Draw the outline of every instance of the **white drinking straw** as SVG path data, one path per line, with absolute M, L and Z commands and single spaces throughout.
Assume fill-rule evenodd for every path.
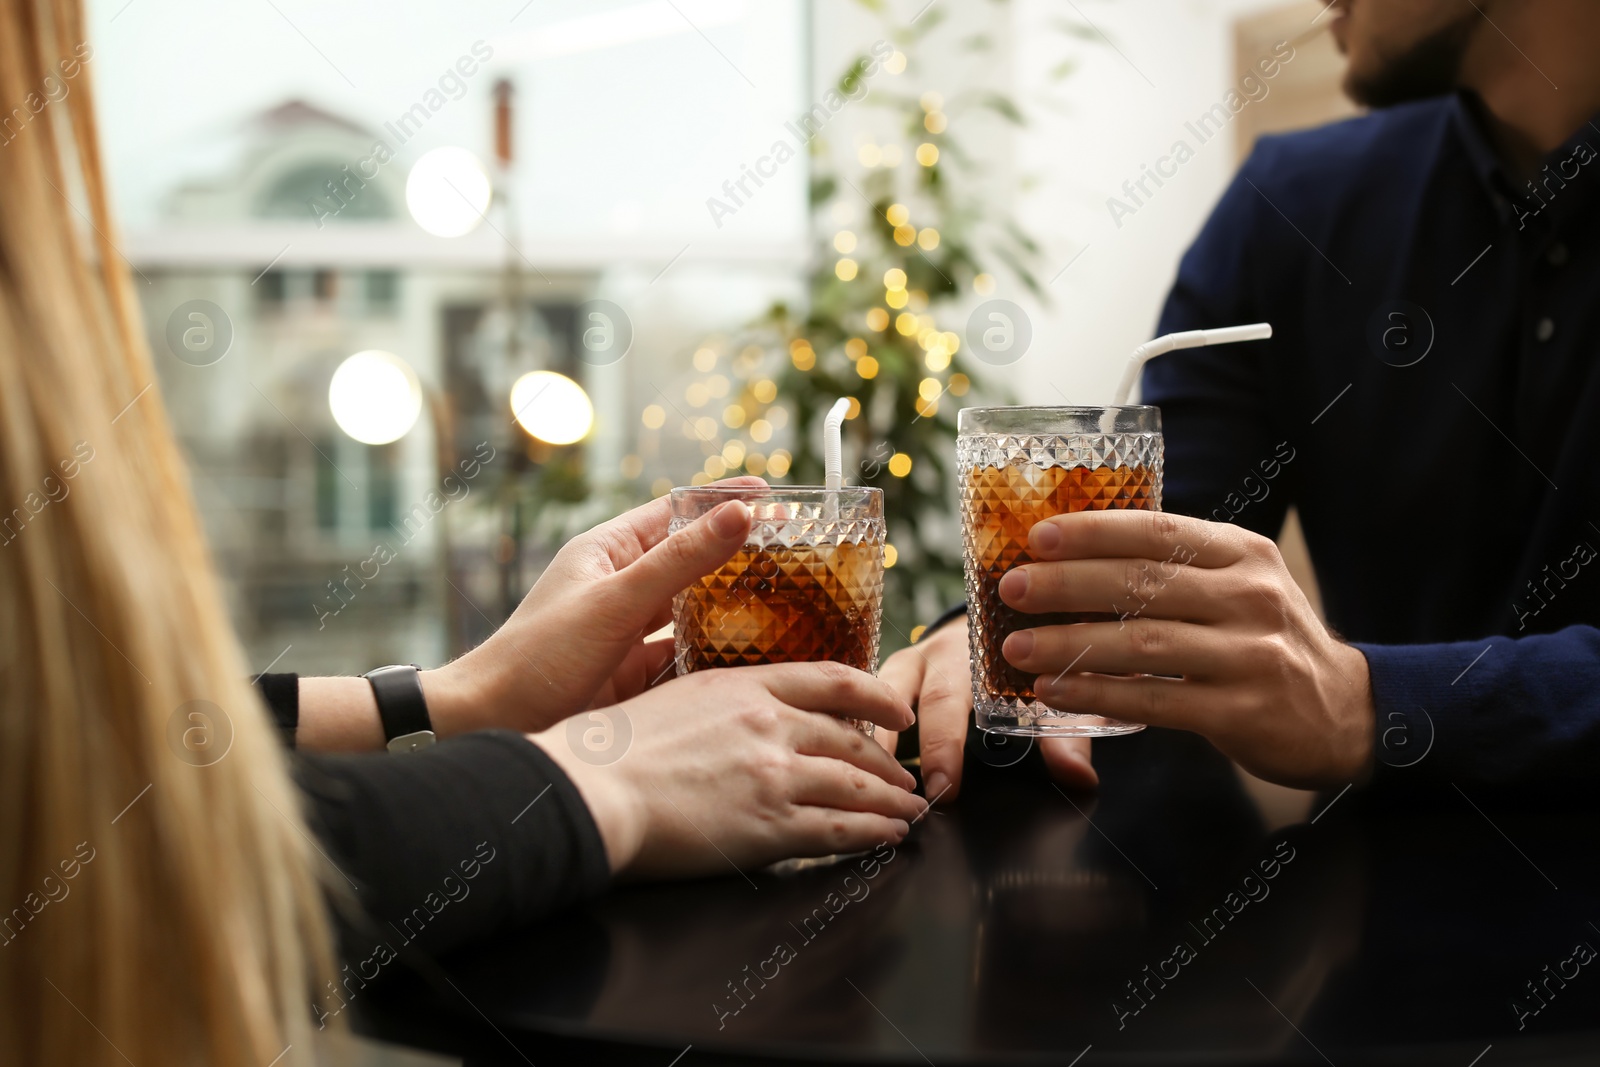
M 1215 329 L 1186 331 L 1162 336 L 1142 344 L 1130 355 L 1112 403 L 1119 407 L 1127 403 L 1142 367 L 1150 359 L 1175 350 L 1236 342 L 1267 339 L 1272 336 L 1272 327 L 1268 322 Z
M 850 398 L 839 398 L 829 412 L 824 421 L 824 435 L 825 489 L 832 491 L 843 489 L 842 462 L 842 424 L 851 406 Z

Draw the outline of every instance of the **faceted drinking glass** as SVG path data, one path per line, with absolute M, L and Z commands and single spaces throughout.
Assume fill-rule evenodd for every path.
M 858 487 L 832 491 L 819 487 L 704 487 L 674 488 L 669 532 L 675 532 L 727 500 L 743 499 L 753 511 L 752 527 L 746 543 L 727 564 L 678 593 L 673 606 L 677 674 L 713 667 L 832 660 L 872 673 L 877 671 L 882 603 L 885 533 L 882 489 Z
M 1013 668 L 1000 652 L 1006 636 L 1018 629 L 1118 619 L 1114 612 L 1026 614 L 1004 605 L 997 590 L 1001 577 L 1014 566 L 1034 561 L 1027 550 L 1029 532 L 1036 522 L 1058 514 L 1105 509 L 1160 510 L 1163 446 L 1159 409 L 1150 406 L 969 408 L 959 411 L 957 448 L 976 725 L 987 731 L 1024 736 L 1067 735 L 1107 736 L 1134 732 L 1144 727 L 1094 715 L 1061 712 L 1035 699 L 1032 674 Z

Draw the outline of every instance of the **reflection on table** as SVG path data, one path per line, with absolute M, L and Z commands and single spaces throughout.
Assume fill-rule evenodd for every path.
M 568 1055 L 590 1062 L 667 1063 L 691 1045 L 681 1064 L 769 1058 L 801 1061 L 974 1063 L 1115 1058 L 1123 1062 L 1469 1062 L 1487 1046 L 1557 1064 L 1600 1046 L 1600 980 L 1581 971 L 1529 1013 L 1545 965 L 1560 966 L 1580 941 L 1600 946 L 1593 813 L 1546 809 L 1519 813 L 1492 799 L 1480 814 L 1452 789 L 1403 798 L 1359 791 L 1321 798 L 1312 822 L 1271 830 L 1230 764 L 1199 738 L 1153 729 L 1096 746 L 1103 786 L 1098 796 L 1067 795 L 1049 784 L 1036 752 L 996 752 L 973 737 L 961 802 L 927 816 L 904 845 L 803 870 L 624 888 L 503 943 L 461 954 L 385 988 L 365 1024 L 376 1035 L 467 1055 L 473 1065 Z

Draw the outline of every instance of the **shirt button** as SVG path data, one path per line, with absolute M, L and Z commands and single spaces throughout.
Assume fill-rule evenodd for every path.
M 1554 266 L 1563 266 L 1569 261 L 1569 249 L 1564 243 L 1556 242 L 1549 247 L 1546 256 L 1548 263 Z
M 1536 339 L 1540 342 L 1547 342 L 1553 337 L 1555 330 L 1555 324 L 1551 318 L 1545 317 L 1538 322 L 1535 333 Z

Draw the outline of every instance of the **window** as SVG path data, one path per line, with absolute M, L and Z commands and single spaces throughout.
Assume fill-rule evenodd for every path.
M 354 476 L 358 485 L 346 480 L 333 460 L 340 443 L 329 437 L 317 440 L 314 453 L 315 481 L 314 509 L 316 528 L 331 538 L 339 538 L 345 531 L 363 538 L 367 531 L 390 531 L 397 518 L 402 467 L 398 444 L 378 446 L 357 446 L 357 460 L 363 468 L 344 467 L 345 472 Z
M 257 299 L 263 311 L 280 311 L 286 299 L 288 286 L 285 271 L 270 269 L 259 275 L 254 285 Z
M 343 169 L 346 161 L 330 162 L 297 167 L 279 177 L 260 198 L 255 213 L 260 217 L 324 222 L 391 218 L 394 213 L 385 194 L 371 182 L 362 182 Z
M 390 444 L 366 448 L 368 462 L 367 493 L 367 526 L 374 531 L 389 531 L 397 516 L 398 464 L 397 445 Z
M 365 273 L 365 295 L 368 311 L 374 314 L 385 314 L 394 312 L 398 302 L 399 276 L 398 271 L 388 270 L 373 270 Z
M 334 454 L 337 445 L 331 438 L 324 438 L 316 443 L 315 458 L 315 504 L 316 524 L 319 530 L 334 532 L 338 529 L 340 508 L 339 503 L 341 482 L 340 475 L 330 457 Z

